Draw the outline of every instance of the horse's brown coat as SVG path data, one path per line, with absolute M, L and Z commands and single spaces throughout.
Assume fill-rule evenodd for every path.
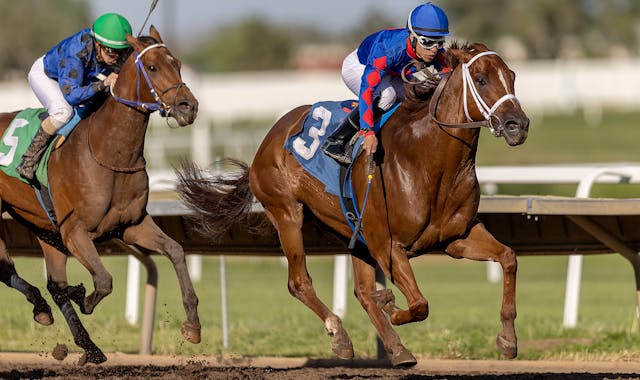
M 462 65 L 478 53 L 489 50 L 483 45 L 459 46 L 455 44 L 447 50 L 446 57 L 454 69 L 438 99 L 436 116 L 429 113 L 429 95 L 422 94 L 420 85 L 407 85 L 407 99 L 381 130 L 374 174 L 366 210 L 363 215 L 363 235 L 368 245 L 358 243 L 352 253 L 356 296 L 370 317 L 394 365 L 413 365 L 417 361 L 403 345 L 386 316 L 395 325 L 424 320 L 429 315 L 428 303 L 418 288 L 409 261 L 410 257 L 441 250 L 453 257 L 498 261 L 504 270 L 503 302 L 500 317 L 504 327 L 496 340 L 500 350 L 506 357 L 516 357 L 517 347 L 514 320 L 516 315 L 515 288 L 517 262 L 514 251 L 497 241 L 476 218 L 481 193 L 475 173 L 475 160 L 480 128 L 454 128 L 435 123 L 463 124 L 467 122 L 463 109 Z M 182 198 L 198 213 L 211 231 L 222 231 L 232 222 L 219 216 L 249 204 L 253 199 L 246 190 L 248 186 L 264 207 L 266 214 L 277 230 L 283 250 L 289 264 L 289 292 L 321 317 L 332 339 L 334 353 L 343 358 L 354 357 L 351 342 L 339 319 L 316 295 L 306 267 L 302 231 L 304 209 L 308 210 L 320 221 L 348 240 L 352 233 L 343 215 L 338 197 L 324 192 L 322 184 L 304 170 L 284 147 L 286 138 L 299 131 L 310 108 L 304 105 L 291 111 L 280 119 L 267 134 L 250 168 L 244 167 L 244 175 L 234 182 L 220 179 L 206 180 L 194 165 L 186 163 L 179 175 Z M 513 94 L 515 75 L 497 54 L 479 57 L 469 68 L 474 84 L 487 104 L 492 105 L 508 93 Z M 497 108 L 493 116 L 494 128 L 499 126 L 508 145 L 522 144 L 527 136 L 529 122 L 517 100 L 508 100 Z M 374 270 L 377 265 L 407 299 L 408 310 L 402 310 L 395 305 L 393 295 L 390 290 L 376 291 Z M 361 208 L 367 180 L 368 159 L 362 155 L 355 161 L 353 181 Z M 485 119 L 471 100 L 467 100 L 473 121 Z
M 95 113 L 80 123 L 62 146 L 51 154 L 48 167 L 50 188 L 55 211 L 59 222 L 59 229 L 51 224 L 30 187 L 17 179 L 0 174 L 0 197 L 3 209 L 21 220 L 35 232 L 43 250 L 47 269 L 48 287 L 55 301 L 61 308 L 77 344 L 85 350 L 87 360 L 96 364 L 107 359 L 91 340 L 68 300 L 76 302 L 83 313 L 91 313 L 96 305 L 112 291 L 112 278 L 102 263 L 93 242 L 97 239 L 118 238 L 145 251 L 167 255 L 174 266 L 179 280 L 187 319 L 183 324 L 183 334 L 190 342 L 200 342 L 200 325 L 197 309 L 198 301 L 188 274 L 183 249 L 159 229 L 146 211 L 149 189 L 143 154 L 144 142 L 150 112 L 144 109 L 123 104 L 110 97 Z M 180 61 L 173 57 L 166 47 L 159 46 L 148 50 L 141 59 L 153 86 L 166 104 L 170 115 L 182 126 L 191 124 L 196 117 L 198 102 L 182 81 L 180 74 Z M 151 26 L 150 37 L 127 38 L 135 51 L 124 64 L 113 92 L 123 99 L 141 102 L 155 102 L 143 77 L 140 77 L 140 99 L 137 93 L 137 71 L 133 56 L 148 46 L 162 42 L 159 33 Z M 22 291 L 34 306 L 34 317 L 39 323 L 48 324 L 53 322 L 50 309 L 36 288 L 23 282 L 16 273 L 5 245 L 0 240 L 0 280 Z M 93 275 L 94 291 L 86 297 L 83 285 L 69 287 L 66 275 L 67 254 L 71 254 Z M 0 114 L 0 134 L 7 127 L 14 114 Z

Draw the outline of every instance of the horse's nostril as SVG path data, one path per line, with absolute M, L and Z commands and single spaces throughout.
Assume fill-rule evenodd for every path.
M 520 128 L 520 124 L 517 122 L 513 120 L 510 120 L 505 123 L 505 128 L 508 132 L 512 133 L 517 132 Z
M 178 105 L 178 107 L 179 111 L 185 113 L 190 111 L 194 108 L 190 102 L 180 102 Z

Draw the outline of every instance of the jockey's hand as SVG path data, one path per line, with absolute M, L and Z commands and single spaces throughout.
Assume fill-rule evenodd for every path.
M 112 73 L 108 75 L 106 79 L 103 80 L 103 85 L 104 83 L 105 87 L 109 89 L 110 88 L 116 83 L 118 76 L 118 74 L 116 73 Z
M 367 156 L 376 152 L 377 147 L 378 143 L 378 140 L 375 134 L 371 134 L 367 136 L 365 136 L 363 143 L 363 147 Z

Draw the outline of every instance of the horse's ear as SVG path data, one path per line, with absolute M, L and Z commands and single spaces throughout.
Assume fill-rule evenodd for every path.
M 138 40 L 138 39 L 127 33 L 126 35 L 126 39 L 129 44 L 135 49 L 133 50 L 139 51 L 143 49 L 139 46 L 141 45 Z
M 151 37 L 152 37 L 160 43 L 162 43 L 163 42 L 161 37 L 159 33 L 156 28 L 152 25 L 151 24 L 149 32 Z

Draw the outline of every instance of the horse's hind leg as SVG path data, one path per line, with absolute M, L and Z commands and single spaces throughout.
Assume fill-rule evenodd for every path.
M 503 327 L 497 338 L 496 344 L 501 353 L 508 358 L 513 358 L 517 356 L 517 340 L 514 323 L 516 316 L 515 292 L 516 286 L 517 259 L 515 252 L 510 248 L 497 241 L 485 228 L 483 224 L 477 223 L 471 230 L 467 238 L 454 241 L 445 250 L 447 254 L 457 258 L 463 257 L 469 259 L 483 261 L 490 260 L 499 262 L 503 270 L 503 298 L 500 316 Z
M 20 277 L 17 273 L 13 262 L 9 256 L 5 243 L 0 238 L 0 280 L 8 286 L 16 289 L 25 295 L 28 301 L 34 305 L 33 312 L 33 317 L 35 321 L 43 325 L 51 325 L 54 320 L 51 312 L 51 308 L 42 296 L 39 290 Z
M 265 211 L 273 223 L 278 232 L 283 251 L 288 261 L 288 286 L 289 292 L 307 306 L 323 320 L 328 333 L 332 338 L 332 350 L 339 357 L 343 359 L 351 359 L 354 355 L 351 339 L 343 327 L 340 318 L 332 312 L 317 296 L 307 269 L 301 229 L 303 220 L 301 204 L 295 204 L 288 210 L 277 208 L 270 208 Z
M 182 325 L 182 333 L 186 340 L 192 343 L 199 343 L 201 340 L 201 327 L 197 309 L 198 303 L 198 299 L 196 295 L 187 269 L 184 251 L 182 247 L 163 232 L 155 223 L 148 214 L 139 225 L 131 226 L 125 230 L 122 240 L 128 244 L 134 244 L 145 249 L 168 256 L 172 263 L 176 272 L 181 290 L 184 308 L 186 313 L 187 319 Z
M 54 301 L 61 311 L 69 327 L 75 342 L 78 346 L 84 349 L 85 353 L 78 363 L 83 364 L 87 362 L 98 364 L 103 362 L 107 359 L 103 352 L 97 347 L 82 324 L 70 300 L 66 272 L 66 266 L 67 256 L 55 248 L 40 240 L 39 241 L 43 251 L 47 268 L 47 287 Z
M 406 367 L 415 365 L 417 363 L 416 359 L 402 344 L 399 336 L 393 329 L 380 308 L 372 296 L 376 292 L 375 277 L 375 262 L 366 262 L 359 258 L 357 254 L 352 256 L 354 279 L 354 287 L 355 295 L 367 313 L 372 323 L 375 327 L 394 366 L 402 366 Z

